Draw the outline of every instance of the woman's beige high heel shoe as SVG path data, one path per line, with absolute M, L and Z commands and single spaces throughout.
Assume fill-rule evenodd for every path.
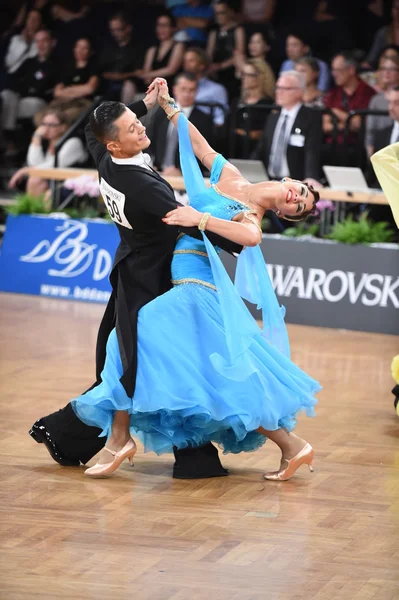
M 296 456 L 291 459 L 284 459 L 288 464 L 285 469 L 274 472 L 267 473 L 262 476 L 267 480 L 278 481 L 284 481 L 290 479 L 295 473 L 303 464 L 307 464 L 311 472 L 313 472 L 312 462 L 314 457 L 314 451 L 311 445 L 308 442 L 304 447 Z
M 133 458 L 137 450 L 136 444 L 133 439 L 130 439 L 120 451 L 116 452 L 106 447 L 104 448 L 114 456 L 114 458 L 112 462 L 104 464 L 97 464 L 87 469 L 84 474 L 93 478 L 102 478 L 110 476 L 126 458 L 128 458 L 130 465 L 133 466 Z

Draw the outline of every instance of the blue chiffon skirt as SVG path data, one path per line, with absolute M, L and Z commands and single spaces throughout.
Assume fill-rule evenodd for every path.
M 222 315 L 217 292 L 194 283 L 180 285 L 141 308 L 138 320 L 138 367 L 134 397 L 129 398 L 119 380 L 122 374 L 122 365 L 115 329 L 111 332 L 107 345 L 107 355 L 101 384 L 73 401 L 74 411 L 83 422 L 101 428 L 104 436 L 110 434 L 114 412 L 125 409 L 130 415 L 131 434 L 143 442 L 145 451 L 153 451 L 159 454 L 172 451 L 173 446 L 180 448 L 199 445 L 212 441 L 221 446 L 225 453 L 257 450 L 267 439 L 255 431 L 260 426 L 269 431 L 284 427 L 291 431 L 295 427 L 297 412 L 304 410 L 308 416 L 313 416 L 316 402 L 314 395 L 320 388 L 319 384 L 305 373 L 259 334 L 254 336 L 245 354 L 245 361 L 229 368 L 228 350 Z

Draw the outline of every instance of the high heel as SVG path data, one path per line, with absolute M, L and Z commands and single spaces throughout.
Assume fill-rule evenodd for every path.
M 101 478 L 110 476 L 120 465 L 127 457 L 131 466 L 133 466 L 133 458 L 137 450 L 136 444 L 131 438 L 119 452 L 114 451 L 106 447 L 104 448 L 114 456 L 114 458 L 112 462 L 104 464 L 97 464 L 87 469 L 84 474 L 93 478 Z
M 310 444 L 307 442 L 303 449 L 295 456 L 291 459 L 284 459 L 289 464 L 285 469 L 275 472 L 267 473 L 263 475 L 264 479 L 268 480 L 277 481 L 284 481 L 290 479 L 295 473 L 303 464 L 307 464 L 310 471 L 314 472 L 312 464 L 314 456 L 314 450 Z

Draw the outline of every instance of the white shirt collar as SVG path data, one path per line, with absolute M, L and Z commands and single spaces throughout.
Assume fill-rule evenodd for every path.
M 149 165 L 151 164 L 151 159 L 149 155 L 145 153 L 141 152 L 133 157 L 125 158 L 116 158 L 111 155 L 111 159 L 115 164 L 124 165 L 133 165 L 140 166 L 149 170 L 151 170 Z
M 188 106 L 190 107 L 180 107 L 181 109 L 181 111 L 185 116 L 188 120 L 194 107 L 192 106 Z

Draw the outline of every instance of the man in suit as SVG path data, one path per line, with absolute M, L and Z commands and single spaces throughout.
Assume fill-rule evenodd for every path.
M 162 110 L 158 110 L 155 115 L 150 128 L 150 134 L 151 144 L 148 150 L 149 154 L 153 157 L 154 166 L 166 176 L 181 176 L 178 142 L 178 133 L 176 127 L 167 118 L 166 113 Z M 197 79 L 195 75 L 191 73 L 183 73 L 176 76 L 173 91 L 173 95 L 177 104 L 187 119 L 195 125 L 200 132 L 209 142 L 212 146 L 212 120 L 211 115 L 207 114 L 195 107 L 195 102 L 198 86 Z
M 279 112 L 272 112 L 267 119 L 264 130 L 253 157 L 262 160 L 271 179 L 278 179 L 287 176 L 300 180 L 312 179 L 318 181 L 321 174 L 321 167 L 320 156 L 322 137 L 322 122 L 320 113 L 303 105 L 302 100 L 305 87 L 305 81 L 303 75 L 295 71 L 286 71 L 279 76 L 276 86 L 276 104 L 282 108 Z
M 137 324 L 138 312 L 142 306 L 171 288 L 170 268 L 178 230 L 163 223 L 162 218 L 177 205 L 172 187 L 148 165 L 149 156 L 142 153 L 151 143 L 139 118 L 155 104 L 159 86 L 155 86 L 153 91 L 143 100 L 128 107 L 118 102 L 105 102 L 96 108 L 85 131 L 87 143 L 99 173 L 101 193 L 110 215 L 119 230 L 121 240 L 117 250 L 110 277 L 112 293 L 99 330 L 96 353 L 96 381 L 92 387 L 99 384 L 105 360 L 107 339 L 112 329 L 116 328 L 123 369 L 123 374 L 120 380 L 129 396 L 134 394 L 137 363 Z M 99 438 L 100 430 L 83 423 L 74 412 L 73 405 L 69 404 L 61 410 L 36 421 L 29 433 L 39 443 L 44 443 L 54 460 L 65 466 L 77 466 L 90 460 L 105 444 L 105 437 Z M 173 475 L 178 478 L 195 478 L 227 475 L 226 470 L 221 466 L 216 448 L 211 444 L 202 447 L 175 451 L 176 460 Z M 209 237 L 218 245 L 231 252 L 239 252 L 240 248 L 236 245 L 210 233 Z M 185 233 L 200 238 L 201 234 L 197 228 L 183 228 Z

